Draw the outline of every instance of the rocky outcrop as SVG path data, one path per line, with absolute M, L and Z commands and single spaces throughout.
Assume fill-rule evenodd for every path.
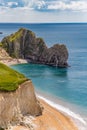
M 67 61 L 68 57 L 68 53 L 67 49 L 65 45 L 55 44 L 54 46 L 48 49 L 49 50 L 47 56 L 47 63 L 53 66 L 66 67 L 68 66 Z
M 29 60 L 29 62 L 45 64 L 51 65 L 53 66 L 66 67 L 68 66 L 67 62 L 68 58 L 68 51 L 65 45 L 63 45 L 57 44 L 50 48 L 47 47 L 43 39 L 41 38 L 37 38 L 33 32 L 29 30 L 22 28 L 20 29 L 19 30 L 19 31 L 6 37 L 1 41 L 2 43 L 3 48 L 5 48 L 7 52 L 8 52 L 11 57 L 27 59 Z
M 12 59 L 6 51 L 1 47 L 0 48 L 0 60 L 8 59 Z
M 42 112 L 39 102 L 37 100 L 35 95 L 33 86 L 31 81 L 29 81 L 31 80 L 27 81 L 19 86 L 19 88 L 14 92 L 0 92 L 0 127 L 4 127 L 2 128 L 8 127 L 6 126 L 10 123 L 13 123 L 18 121 L 20 122 L 22 116 L 26 115 L 27 114 L 37 116 L 37 115 L 41 115 L 42 113 Z

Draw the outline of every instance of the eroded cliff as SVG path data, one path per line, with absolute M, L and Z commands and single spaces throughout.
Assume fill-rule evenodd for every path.
M 0 48 L 0 61 L 3 60 L 11 60 L 12 59 L 6 51 L 1 47 Z
M 37 100 L 34 92 L 34 88 L 30 79 L 29 81 L 27 81 L 20 85 L 16 91 L 12 92 L 0 92 L 0 127 L 2 127 L 6 128 L 10 122 L 11 123 L 20 122 L 21 118 L 25 115 L 27 114 L 32 115 L 41 115 L 42 113 L 42 112 L 39 102 Z
M 68 59 L 68 51 L 65 45 L 63 45 L 57 44 L 50 48 L 47 47 L 43 39 L 41 38 L 37 38 L 33 32 L 29 30 L 22 28 L 20 29 L 16 32 L 17 33 L 11 34 L 11 35 L 4 38 L 1 42 L 4 49 L 8 52 L 11 57 L 17 58 L 28 59 L 29 62 L 45 64 L 54 66 L 63 67 L 67 67 L 68 65 L 67 61 Z

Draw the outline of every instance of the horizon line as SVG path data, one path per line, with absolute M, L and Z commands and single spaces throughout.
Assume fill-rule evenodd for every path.
M 87 24 L 87 22 L 29 22 L 31 23 L 27 22 L 0 22 L 0 24 Z

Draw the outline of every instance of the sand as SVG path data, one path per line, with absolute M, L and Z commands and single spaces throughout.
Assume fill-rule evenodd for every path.
M 14 59 L 10 58 L 8 59 L 4 59 L 0 60 L 0 62 L 7 65 L 7 66 L 19 64 L 27 63 L 29 62 L 25 59 Z
M 32 124 L 33 128 L 31 129 L 27 128 L 23 126 L 18 126 L 13 128 L 15 129 L 12 130 L 78 130 L 78 128 L 76 126 L 69 117 L 63 114 L 59 111 L 52 107 L 44 101 L 41 99 L 39 99 L 40 102 L 43 107 L 43 114 L 40 116 L 35 117 L 32 121 Z
M 35 121 L 34 122 L 36 125 L 36 129 L 34 130 L 78 130 L 74 123 L 71 121 L 71 119 L 60 112 L 52 107 L 44 101 L 40 99 L 40 101 L 43 107 L 44 107 L 43 114 L 42 116 L 36 117 Z

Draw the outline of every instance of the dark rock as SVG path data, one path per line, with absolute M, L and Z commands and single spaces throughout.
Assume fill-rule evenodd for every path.
M 0 34 L 3 34 L 3 32 L 0 32 Z
M 18 30 L 19 31 L 15 33 L 10 35 L 10 36 L 5 37 L 1 42 L 3 47 L 8 52 L 11 57 L 18 58 L 28 59 L 30 61 L 28 62 L 36 63 L 45 64 L 55 66 L 62 67 L 66 67 L 68 66 L 67 62 L 68 58 L 68 51 L 65 45 L 56 44 L 52 47 L 50 48 L 49 49 L 46 45 L 43 39 L 41 38 L 37 38 L 33 32 L 29 30 L 22 28 Z

